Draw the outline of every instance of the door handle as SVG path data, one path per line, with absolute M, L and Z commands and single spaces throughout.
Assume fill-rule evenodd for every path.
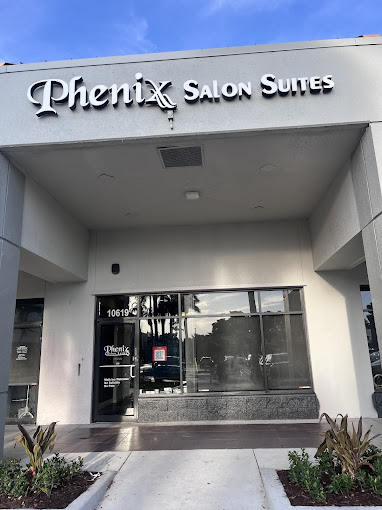
M 130 378 L 135 378 L 136 376 L 137 375 L 133 375 L 133 369 L 134 369 L 136 365 L 130 365 Z

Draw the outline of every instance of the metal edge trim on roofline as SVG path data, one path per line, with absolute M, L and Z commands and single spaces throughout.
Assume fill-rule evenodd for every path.
M 286 51 L 292 51 L 338 47 L 365 46 L 378 45 L 382 45 L 382 37 L 374 37 L 370 38 L 353 38 L 298 42 L 255 45 L 208 49 L 178 51 L 120 56 L 102 57 L 34 63 L 28 64 L 19 64 L 0 67 L 0 73 L 10 73 L 41 70 L 46 70 L 81 67 L 135 63 L 176 60 L 199 58 L 215 57 L 262 53 L 268 53 Z

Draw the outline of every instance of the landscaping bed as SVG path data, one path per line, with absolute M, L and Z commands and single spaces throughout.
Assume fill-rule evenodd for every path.
M 0 494 L 0 509 L 14 509 L 22 507 L 28 509 L 36 508 L 37 509 L 60 509 L 65 508 L 73 501 L 84 492 L 94 483 L 94 477 L 85 471 L 76 475 L 71 479 L 64 483 L 59 487 L 53 490 L 50 495 L 43 493 L 30 493 L 26 496 L 19 498 L 8 496 L 4 494 Z
M 279 470 L 277 474 L 291 505 L 300 507 L 307 506 L 327 506 L 331 507 L 340 506 L 353 507 L 357 506 L 370 507 L 375 506 L 382 507 L 382 451 L 374 446 L 371 442 L 377 436 L 371 437 L 371 428 L 363 435 L 362 417 L 355 428 L 353 424 L 349 429 L 347 415 L 338 415 L 341 419 L 339 424 L 325 413 L 321 417 L 325 417 L 330 427 L 326 432 L 318 433 L 325 438 L 312 459 L 304 449 L 288 452 L 289 470 Z
M 369 489 L 357 489 L 348 495 L 340 493 L 339 494 L 329 493 L 327 495 L 325 504 L 311 498 L 308 493 L 303 490 L 300 486 L 291 482 L 289 478 L 289 470 L 279 470 L 277 473 L 290 502 L 292 506 L 382 506 L 382 495 L 376 495 Z M 324 487 L 330 484 L 329 477 L 324 477 L 323 484 Z

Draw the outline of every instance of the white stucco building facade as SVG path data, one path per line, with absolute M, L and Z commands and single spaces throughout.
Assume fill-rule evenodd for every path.
M 379 88 L 382 78 L 382 42 L 377 37 L 83 60 L 0 67 L 1 116 L 0 147 L 0 238 L 1 360 L 0 399 L 3 420 L 26 418 L 39 422 L 82 423 L 107 420 L 170 421 L 185 420 L 315 418 L 321 413 L 377 416 L 372 400 L 380 368 L 377 337 L 382 340 L 381 214 L 382 210 L 382 105 Z M 369 287 L 373 308 L 373 337 L 367 336 L 361 290 Z M 22 375 L 32 351 L 27 341 L 40 345 L 34 356 L 35 375 Z M 17 316 L 14 330 L 15 299 L 21 309 L 40 307 L 37 316 Z M 22 406 L 11 403 L 21 391 L 29 391 Z

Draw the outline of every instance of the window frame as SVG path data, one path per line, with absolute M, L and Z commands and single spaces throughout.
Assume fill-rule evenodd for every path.
M 269 287 L 225 289 L 174 291 L 138 292 L 132 293 L 96 294 L 95 313 L 95 322 L 127 322 L 136 321 L 138 333 L 138 359 L 140 359 L 140 321 L 150 319 L 157 320 L 173 318 L 179 320 L 179 346 L 180 382 L 181 394 L 148 394 L 147 397 L 161 398 L 166 397 L 195 396 L 205 396 L 256 394 L 289 394 L 314 393 L 314 383 L 312 373 L 311 357 L 306 319 L 306 312 L 304 290 L 304 286 L 285 286 L 281 287 Z M 186 319 L 206 317 L 217 318 L 244 317 L 259 316 L 260 322 L 261 346 L 262 352 L 265 353 L 265 345 L 263 316 L 281 315 L 286 318 L 292 315 L 301 315 L 305 339 L 310 383 L 310 388 L 282 389 L 269 389 L 268 378 L 264 373 L 265 390 L 250 390 L 188 393 L 183 392 L 183 341 L 183 324 Z M 191 294 L 236 293 L 248 292 L 257 293 L 257 301 L 260 309 L 256 312 L 221 314 L 198 314 L 186 315 L 182 310 L 182 296 Z M 109 298 L 113 296 L 129 296 L 138 298 L 137 316 L 102 318 L 98 317 L 99 301 L 103 298 Z M 293 290 L 298 290 L 300 294 L 301 311 L 289 311 L 289 301 L 285 299 L 285 312 L 262 312 L 261 291 L 275 291 L 281 289 L 284 293 Z M 174 315 L 157 316 L 153 315 L 147 316 L 142 316 L 139 298 L 152 295 L 178 295 L 178 313 Z M 286 321 L 286 334 L 291 342 L 290 321 Z M 146 393 L 139 393 L 139 398 L 145 397 Z

